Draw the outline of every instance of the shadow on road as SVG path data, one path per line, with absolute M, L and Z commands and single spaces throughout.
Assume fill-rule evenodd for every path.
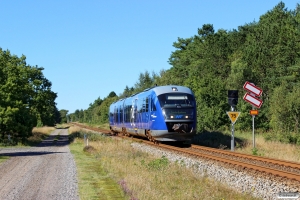
M 50 136 L 37 145 L 36 147 L 41 147 L 58 146 L 65 146 L 69 144 L 69 136 L 67 135 L 50 135 Z
M 45 152 L 41 151 L 36 152 L 30 151 L 26 151 L 28 152 L 18 152 L 4 153 L 0 153 L 0 156 L 7 156 L 11 157 L 22 156 L 37 156 L 50 154 L 65 153 L 67 152 L 53 152 L 43 151 Z
M 51 151 L 51 149 L 47 149 L 44 151 L 36 149 L 35 147 L 60 147 L 64 146 L 69 145 L 69 137 L 70 136 L 66 135 L 54 134 L 56 135 L 51 135 L 38 144 L 27 148 L 20 148 L 16 147 L 8 148 L 4 148 L 2 152 L 0 148 L 0 156 L 8 156 L 12 157 L 21 156 L 37 156 L 51 154 L 61 153 L 65 153 L 67 152 L 63 152 L 55 151 L 56 150 Z

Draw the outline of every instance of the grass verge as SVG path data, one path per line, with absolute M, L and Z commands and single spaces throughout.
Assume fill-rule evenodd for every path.
M 119 185 L 111 178 L 106 170 L 102 166 L 103 164 L 97 159 L 95 157 L 92 152 L 94 151 L 92 147 L 86 148 L 84 149 L 83 139 L 75 139 L 70 146 L 71 152 L 74 156 L 77 168 L 77 174 L 79 182 L 78 181 L 80 199 L 106 199 L 104 200 L 110 199 L 114 200 L 115 199 L 128 199 L 121 189 Z
M 181 199 L 249 199 L 247 200 L 256 199 L 246 194 L 242 194 L 229 188 L 221 183 L 212 180 L 207 177 L 202 177 L 195 175 L 193 171 L 185 166 L 181 163 L 170 163 L 166 157 L 158 158 L 146 153 L 136 150 L 131 147 L 131 142 L 127 140 L 118 140 L 107 137 L 103 137 L 99 140 L 90 141 L 89 143 L 92 147 L 88 153 L 83 151 L 83 143 L 82 139 L 75 138 L 73 144 L 70 145 L 71 151 L 74 155 L 78 169 L 79 186 L 80 196 L 81 199 L 90 199 L 97 198 L 110 199 L 104 196 L 107 194 L 113 195 L 117 188 L 122 188 L 124 194 L 119 197 L 132 200 L 139 199 L 147 200 L 160 199 L 168 200 Z M 105 179 L 102 183 L 101 181 L 107 177 L 113 186 L 107 190 L 101 189 L 106 187 Z M 78 135 L 82 134 L 74 133 Z

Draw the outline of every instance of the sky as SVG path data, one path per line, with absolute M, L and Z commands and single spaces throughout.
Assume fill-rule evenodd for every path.
M 150 0 L 43 0 L 0 0 L 0 49 L 9 50 L 11 54 L 20 57 L 25 54 L 27 64 L 44 68 L 43 74 L 52 84 L 52 91 L 57 93 L 56 103 L 59 110 L 65 109 L 72 113 L 77 109 L 86 109 L 99 97 L 104 100 L 113 90 L 117 95 L 122 94 L 126 86 L 133 87 L 138 80 L 139 75 L 148 71 L 158 73 L 162 70 L 166 70 L 172 67 L 168 62 L 171 53 L 176 50 L 172 45 L 178 38 L 187 38 L 197 35 L 198 28 L 201 28 L 203 24 L 213 24 L 215 31 L 222 29 L 229 31 L 251 22 L 259 21 L 259 17 L 275 7 L 280 1 L 269 0 Z M 294 10 L 299 0 L 285 0 L 285 5 L 288 10 Z

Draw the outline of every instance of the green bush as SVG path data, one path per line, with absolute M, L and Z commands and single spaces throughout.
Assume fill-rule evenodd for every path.
M 75 137 L 76 138 L 84 139 L 84 135 L 86 135 L 86 137 L 87 137 L 89 141 L 99 141 L 103 140 L 106 136 L 105 134 L 98 133 L 88 132 L 82 131 L 78 131 L 80 132 L 71 133 L 73 134 L 69 135 L 69 140 L 72 141 L 73 141 Z
M 284 143 L 295 144 L 300 145 L 300 134 L 298 133 L 289 132 L 279 131 L 269 132 L 263 135 L 263 136 L 266 141 L 278 141 Z
M 142 166 L 145 166 L 147 169 L 152 170 L 162 170 L 166 169 L 170 162 L 169 161 L 165 156 L 162 156 L 161 158 L 150 161 L 147 165 L 143 159 L 141 162 Z

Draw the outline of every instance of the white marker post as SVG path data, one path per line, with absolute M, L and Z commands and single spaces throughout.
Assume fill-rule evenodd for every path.
M 84 141 L 86 147 L 87 145 L 87 137 L 85 133 L 84 135 Z
M 246 82 L 245 83 L 243 87 L 245 90 L 249 92 L 244 95 L 243 99 L 252 105 L 252 109 L 253 111 L 255 107 L 260 108 L 263 102 L 261 99 L 257 98 L 258 97 L 263 93 L 262 89 L 256 86 L 255 85 L 254 83 Z M 255 148 L 255 132 L 254 120 L 255 116 L 256 115 L 252 114 L 252 118 L 253 136 L 253 148 Z
M 252 122 L 253 132 L 252 130 L 253 134 L 253 148 L 255 148 L 255 127 L 254 123 L 255 115 L 252 115 Z M 254 106 L 252 106 L 252 110 L 254 110 Z

